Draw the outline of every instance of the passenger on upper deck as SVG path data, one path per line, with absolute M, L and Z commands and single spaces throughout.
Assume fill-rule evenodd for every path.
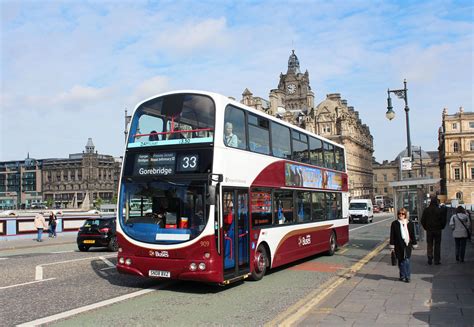
M 149 137 L 149 141 L 155 141 L 159 140 L 159 138 L 158 133 L 154 130 L 153 129 L 150 133 Z
M 232 147 L 238 147 L 238 139 L 237 135 L 233 134 L 233 127 L 232 123 L 228 122 L 226 122 L 225 125 L 225 132 L 224 141 L 225 145 Z

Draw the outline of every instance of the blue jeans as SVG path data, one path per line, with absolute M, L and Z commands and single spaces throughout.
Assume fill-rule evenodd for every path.
M 41 241 L 42 236 L 43 232 L 43 228 L 37 228 L 37 241 Z
M 406 278 L 410 279 L 411 272 L 410 267 L 410 259 L 408 258 L 403 259 L 405 260 L 399 260 L 399 266 L 400 274 L 400 278 Z

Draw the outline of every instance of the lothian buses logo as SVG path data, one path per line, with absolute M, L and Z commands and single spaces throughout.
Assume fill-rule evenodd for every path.
M 311 235 L 307 234 L 309 235 L 304 236 L 300 236 L 298 239 L 298 245 L 299 247 L 306 246 L 311 244 Z
M 168 258 L 169 256 L 169 255 L 168 251 L 156 251 L 150 250 L 149 253 L 150 256 L 153 257 L 161 257 Z

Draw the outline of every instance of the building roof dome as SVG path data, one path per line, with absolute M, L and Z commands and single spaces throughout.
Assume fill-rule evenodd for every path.
M 430 160 L 432 159 L 430 155 L 426 152 L 423 150 L 422 150 L 420 146 L 416 146 L 412 145 L 411 147 L 412 157 L 414 160 L 420 160 L 420 156 L 422 160 Z M 408 157 L 407 148 L 406 148 L 400 152 L 395 159 L 395 160 L 399 160 L 401 156 L 402 157 Z

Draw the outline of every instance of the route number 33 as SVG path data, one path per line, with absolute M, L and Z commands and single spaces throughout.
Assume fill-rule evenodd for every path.
M 189 155 L 183 155 L 178 158 L 179 162 L 178 171 L 198 171 L 199 169 L 199 155 L 197 154 L 191 154 Z

